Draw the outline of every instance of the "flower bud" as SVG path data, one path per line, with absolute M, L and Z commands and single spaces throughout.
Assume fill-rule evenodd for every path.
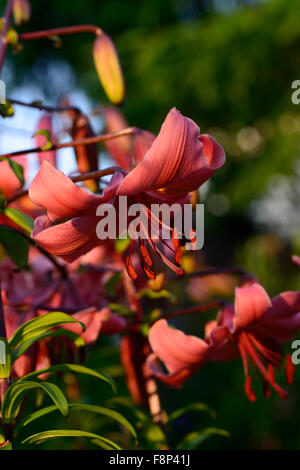
M 12 9 L 14 18 L 16 25 L 20 25 L 29 21 L 31 12 L 31 9 L 30 4 L 28 0 L 14 0 Z
M 101 32 L 94 41 L 93 51 L 95 67 L 102 85 L 107 95 L 111 102 L 117 105 L 123 102 L 125 94 L 125 87 L 124 80 L 117 52 L 113 42 L 105 33 Z

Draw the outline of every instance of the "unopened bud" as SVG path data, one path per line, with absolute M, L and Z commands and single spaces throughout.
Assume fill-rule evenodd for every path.
M 125 87 L 124 80 L 117 52 L 113 42 L 105 33 L 101 32 L 94 41 L 93 53 L 95 66 L 101 83 L 110 101 L 115 104 L 120 104 L 124 101 L 125 93 Z
M 31 9 L 30 4 L 28 0 L 14 0 L 12 9 L 14 18 L 16 25 L 20 25 L 29 21 L 31 12 Z

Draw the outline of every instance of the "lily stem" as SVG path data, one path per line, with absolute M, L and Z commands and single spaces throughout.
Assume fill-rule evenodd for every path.
M 98 179 L 104 176 L 112 175 L 116 172 L 122 172 L 124 171 L 120 168 L 115 166 L 114 167 L 110 167 L 102 170 L 96 170 L 98 171 L 84 173 L 77 176 L 70 177 L 70 179 L 74 182 L 79 182 L 92 179 Z M 7 200 L 7 204 L 8 204 L 17 200 L 18 199 L 28 195 L 28 189 L 19 191 L 9 198 Z
M 137 129 L 134 127 L 129 127 L 122 130 L 123 131 L 109 133 L 97 136 L 89 137 L 76 140 L 69 142 L 52 145 L 51 148 L 43 149 L 43 147 L 37 147 L 29 149 L 21 150 L 0 155 L 0 159 L 7 158 L 33 153 L 41 153 L 46 152 L 50 150 L 58 150 L 71 147 L 76 147 L 101 142 L 112 139 L 135 133 Z
M 99 36 L 102 32 L 102 29 L 94 25 L 88 24 L 86 25 L 80 25 L 64 27 L 50 29 L 44 30 L 25 33 L 20 34 L 19 37 L 22 40 L 32 40 L 44 38 L 48 38 L 52 36 L 57 36 L 74 34 L 81 33 L 89 32 Z
M 188 315 L 196 313 L 202 313 L 207 311 L 208 310 L 216 308 L 223 307 L 226 303 L 224 300 L 218 299 L 210 302 L 209 302 L 194 306 L 184 309 L 171 313 L 163 315 L 164 320 L 165 319 L 169 319 L 176 318 L 181 316 Z
M 81 114 L 81 113 L 80 109 L 74 106 L 65 106 L 57 107 L 53 106 L 45 105 L 37 101 L 38 102 L 27 103 L 20 100 L 9 98 L 7 98 L 7 101 L 13 104 L 21 106 L 28 107 L 40 110 L 45 110 L 43 111 L 62 113 L 68 111 L 74 111 L 79 114 Z

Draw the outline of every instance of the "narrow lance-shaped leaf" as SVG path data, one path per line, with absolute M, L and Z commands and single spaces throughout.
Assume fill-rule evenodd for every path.
M 176 410 L 169 415 L 168 419 L 168 423 L 177 419 L 181 416 L 189 412 L 205 412 L 209 414 L 212 418 L 216 418 L 216 413 L 207 405 L 204 403 L 197 402 L 195 403 L 191 403 L 187 405 L 186 406 Z
M 49 439 L 64 437 L 69 437 L 86 438 L 90 439 L 92 443 L 107 450 L 107 449 L 111 450 L 113 449 L 117 450 L 121 450 L 120 446 L 109 439 L 99 435 L 85 431 L 73 430 L 50 430 L 48 431 L 41 432 L 31 436 L 22 441 L 22 444 L 39 444 Z
M 106 416 L 116 421 L 123 426 L 132 434 L 135 439 L 137 439 L 137 435 L 135 429 L 127 419 L 118 412 L 114 410 L 104 407 L 95 405 L 76 403 L 69 403 L 70 410 L 81 411 L 88 412 L 101 415 Z M 34 412 L 25 418 L 18 422 L 17 429 L 20 429 L 36 420 L 53 412 L 58 409 L 54 406 L 49 406 Z
M 16 264 L 18 268 L 22 268 L 27 265 L 28 260 L 29 242 L 20 234 L 11 228 L 0 224 L 0 242 L 4 247 L 7 253 L 15 264 Z
M 35 389 L 41 389 L 50 397 L 63 416 L 67 416 L 68 412 L 68 403 L 65 396 L 58 386 L 47 382 L 40 382 L 19 380 L 19 381 L 11 385 L 8 389 L 3 400 L 1 409 L 3 422 L 6 423 L 12 422 L 18 415 L 22 402 L 26 394 Z
M 43 332 L 36 334 L 31 338 L 21 343 L 20 346 L 15 349 L 12 355 L 12 363 L 16 361 L 21 355 L 25 353 L 28 348 L 33 344 L 46 338 L 56 337 L 61 336 L 67 337 L 71 339 L 77 347 L 81 347 L 85 345 L 85 341 L 81 336 L 74 332 L 63 328 L 60 328 L 55 330 Z
M 34 226 L 34 221 L 31 217 L 15 208 L 10 207 L 6 207 L 3 212 L 8 217 L 12 220 L 29 234 L 31 234 L 32 231 Z
M 52 312 L 33 319 L 21 325 L 12 336 L 9 341 L 11 347 L 12 353 L 16 348 L 19 344 L 32 339 L 36 336 L 53 328 L 64 324 L 73 323 L 78 323 L 82 326 L 83 332 L 85 329 L 85 325 L 81 322 L 77 320 L 69 315 L 65 313 L 59 312 Z
M 182 450 L 190 450 L 195 449 L 207 439 L 212 436 L 217 435 L 229 438 L 231 434 L 227 431 L 222 429 L 210 427 L 211 428 L 206 428 L 198 432 L 192 432 L 186 435 L 177 447 L 177 449 Z
M 30 380 L 37 377 L 42 374 L 47 373 L 52 373 L 60 371 L 71 372 L 83 374 L 95 377 L 110 384 L 113 390 L 116 391 L 116 387 L 115 383 L 112 378 L 105 374 L 94 370 L 89 368 L 82 365 L 74 364 L 58 364 L 47 368 L 32 372 L 28 374 L 20 380 Z

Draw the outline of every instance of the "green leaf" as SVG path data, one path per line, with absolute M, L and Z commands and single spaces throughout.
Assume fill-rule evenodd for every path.
M 9 344 L 5 338 L 1 337 L 0 340 L 0 379 L 5 379 L 9 378 L 11 371 L 11 357 L 10 348 Z
M 197 402 L 195 403 L 191 403 L 186 406 L 176 410 L 169 415 L 168 419 L 168 423 L 173 421 L 177 419 L 181 416 L 189 412 L 205 412 L 209 414 L 212 418 L 216 418 L 216 413 L 207 405 L 203 403 Z
M 8 423 L 13 421 L 17 416 L 24 398 L 27 393 L 34 389 L 40 389 L 50 396 L 50 397 L 63 416 L 67 416 L 69 411 L 68 407 L 68 403 L 65 396 L 58 386 L 51 383 L 20 380 L 13 384 L 8 388 L 3 401 L 1 410 L 3 422 Z
M 33 136 L 34 137 L 40 135 L 44 136 L 46 139 L 45 145 L 41 146 L 42 151 L 43 150 L 51 150 L 51 149 L 53 146 L 51 138 L 51 134 L 50 134 L 49 130 L 45 129 L 40 129 L 40 130 L 34 133 Z
M 12 159 L 8 159 L 8 162 L 10 167 L 18 179 L 20 183 L 21 187 L 23 187 L 25 182 L 24 177 L 24 173 L 23 166 L 18 163 L 14 160 Z
M 195 449 L 207 439 L 213 435 L 217 435 L 229 438 L 231 434 L 227 431 L 219 428 L 209 427 L 204 429 L 199 432 L 192 432 L 186 435 L 177 447 L 178 450 L 191 450 Z
M 18 268 L 22 268 L 27 265 L 28 257 L 29 246 L 29 242 L 21 235 L 11 228 L 6 226 L 0 225 L 0 242 L 4 247 L 7 253 L 15 264 L 16 264 Z
M 115 406 L 119 409 L 120 407 L 124 409 L 124 411 L 129 412 L 137 421 L 141 422 L 145 422 L 149 419 L 148 418 L 147 414 L 141 409 L 138 406 L 134 405 L 131 398 L 127 396 L 114 396 L 116 397 L 111 397 L 107 403 L 108 406 Z
M 85 431 L 73 430 L 50 430 L 35 434 L 29 437 L 22 441 L 22 444 L 39 444 L 46 440 L 55 438 L 66 437 L 71 437 L 86 438 L 90 439 L 92 443 L 107 450 L 107 449 L 111 450 L 113 449 L 118 450 L 122 450 L 120 446 L 119 446 L 111 440 L 99 435 Z
M 92 376 L 108 383 L 112 388 L 115 393 L 116 391 L 116 387 L 115 383 L 112 378 L 103 373 L 94 370 L 84 366 L 76 364 L 58 364 L 47 368 L 32 372 L 28 374 L 20 380 L 30 380 L 37 377 L 41 374 L 46 373 L 53 373 L 58 371 L 71 372 L 83 374 L 87 375 Z
M 22 212 L 17 209 L 10 207 L 6 207 L 4 210 L 4 214 L 12 220 L 29 234 L 31 234 L 32 231 L 34 227 L 34 222 L 33 218 Z
M 84 411 L 93 413 L 98 414 L 109 417 L 116 421 L 123 426 L 132 434 L 135 439 L 137 439 L 137 435 L 135 430 L 129 421 L 118 412 L 114 410 L 108 408 L 95 405 L 76 403 L 70 403 L 68 408 L 80 411 Z M 23 419 L 18 423 L 17 428 L 21 428 L 42 417 L 57 410 L 56 406 L 49 406 L 42 409 L 32 413 L 27 417 Z
M 46 338 L 62 336 L 68 337 L 74 342 L 75 346 L 80 347 L 85 345 L 85 342 L 83 338 L 75 332 L 61 328 L 55 330 L 43 332 L 34 336 L 26 341 L 22 342 L 20 346 L 15 349 L 12 355 L 12 364 L 16 360 L 23 354 L 24 354 L 29 347 L 36 342 L 40 341 Z
M 63 324 L 74 323 L 78 323 L 82 326 L 83 332 L 85 329 L 85 325 L 81 322 L 77 320 L 69 315 L 65 313 L 59 312 L 52 312 L 41 316 L 37 317 L 21 325 L 12 336 L 9 341 L 11 348 L 12 352 L 22 343 L 26 341 L 34 339 L 37 336 L 43 333 L 45 333 L 52 328 L 59 326 Z

